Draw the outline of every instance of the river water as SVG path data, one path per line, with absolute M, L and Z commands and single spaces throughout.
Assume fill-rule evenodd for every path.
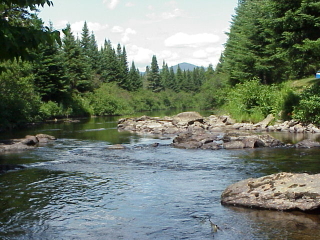
M 0 155 L 0 164 L 21 164 L 27 167 L 21 170 L 10 171 L 0 176 L 0 239 L 134 239 L 140 240 L 147 239 L 220 239 L 224 240 L 241 239 L 295 239 L 299 240 L 320 239 L 320 219 L 318 215 L 307 214 L 296 212 L 285 212 L 227 207 L 220 204 L 221 193 L 229 185 L 240 180 L 283 171 L 316 173 L 320 172 L 319 149 L 298 150 L 294 149 L 256 149 L 234 150 L 187 150 L 174 148 L 170 145 L 172 138 L 136 135 L 125 132 L 119 133 L 116 128 L 117 117 L 83 119 L 78 123 L 55 123 L 42 125 L 10 135 L 4 133 L 0 138 L 15 137 L 23 137 L 27 134 L 45 133 L 56 136 L 58 140 L 47 145 L 28 152 L 4 154 Z M 109 150 L 107 146 L 118 143 L 124 144 L 127 148 L 123 150 Z M 307 136 L 287 135 L 278 135 L 282 140 L 295 141 L 297 137 L 303 138 Z M 212 231 L 209 219 L 221 228 L 217 233 Z M 152 143 L 159 143 L 159 147 L 153 147 Z

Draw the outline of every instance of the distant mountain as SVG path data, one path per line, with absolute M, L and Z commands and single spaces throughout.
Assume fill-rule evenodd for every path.
M 177 72 L 178 65 L 179 65 L 179 66 L 182 71 L 186 70 L 187 72 L 187 70 L 192 71 L 196 68 L 200 67 L 189 63 L 183 62 L 173 66 L 172 67 L 175 73 Z M 141 72 L 140 70 L 140 74 L 143 75 L 145 74 L 145 72 Z M 169 69 L 171 68 L 170 66 Z M 160 71 L 162 70 L 161 68 Z
M 178 66 L 179 64 L 179 66 L 182 71 L 186 70 L 187 72 L 187 70 L 192 71 L 196 68 L 200 67 L 189 63 L 187 63 L 184 62 L 173 66 L 172 67 L 175 73 L 177 70 Z

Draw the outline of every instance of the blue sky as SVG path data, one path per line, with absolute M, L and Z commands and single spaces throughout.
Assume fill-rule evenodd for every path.
M 225 34 L 229 29 L 232 16 L 239 0 L 163 0 L 92 0 L 88 1 L 82 0 L 53 0 L 54 6 L 50 7 L 46 6 L 40 9 L 39 17 L 47 24 L 51 21 L 55 29 L 63 29 L 69 22 L 75 36 L 81 36 L 81 32 L 84 22 L 87 21 L 90 31 L 94 32 L 97 41 L 99 45 L 103 44 L 104 39 L 109 39 L 115 47 L 119 43 L 126 48 L 129 64 L 133 60 L 140 71 L 144 71 L 146 66 L 151 64 L 152 55 L 156 55 L 160 68 L 163 60 L 170 66 L 184 62 L 207 67 L 211 62 L 214 66 L 217 64 L 227 38 Z

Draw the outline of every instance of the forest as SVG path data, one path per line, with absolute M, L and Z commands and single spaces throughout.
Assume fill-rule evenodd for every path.
M 229 114 L 239 121 L 259 121 L 272 112 L 279 119 L 296 119 L 303 122 L 320 123 L 320 86 L 316 83 L 298 89 L 291 86 L 293 80 L 314 77 L 315 72 L 320 69 L 320 2 L 315 0 L 250 0 L 240 1 L 233 18 L 224 51 L 216 68 L 211 65 L 197 68 L 192 71 L 183 71 L 178 67 L 176 72 L 165 62 L 159 63 L 154 55 L 143 73 L 135 67 L 135 62 L 128 63 L 125 45 L 113 45 L 110 39 L 106 39 L 103 46 L 98 46 L 94 35 L 85 22 L 80 37 L 75 37 L 70 26 L 66 26 L 61 35 L 52 26 L 46 27 L 37 15 L 37 8 L 44 5 L 52 6 L 52 2 L 47 0 L 7 0 L 0 3 L 0 39 L 1 43 L 0 60 L 0 129 L 13 128 L 32 122 L 63 118 L 131 114 L 135 112 L 175 108 L 183 110 L 192 108 L 212 110 L 216 113 Z

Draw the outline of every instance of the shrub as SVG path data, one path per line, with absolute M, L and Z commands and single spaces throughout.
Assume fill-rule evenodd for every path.
M 40 108 L 40 112 L 41 116 L 45 119 L 48 119 L 61 116 L 63 111 L 56 102 L 50 101 L 42 103 L 42 104 Z
M 228 92 L 227 96 L 227 100 L 225 105 L 224 103 L 223 109 L 234 117 L 237 121 L 249 121 L 256 122 L 260 121 L 264 118 L 269 114 L 274 114 L 275 117 L 280 118 L 283 110 L 287 107 L 288 108 L 290 106 L 285 106 L 285 100 L 292 91 L 288 86 L 284 84 L 272 85 L 265 85 L 261 84 L 259 80 L 255 79 L 237 85 Z
M 294 107 L 293 116 L 294 118 L 303 122 L 309 122 L 313 123 L 320 124 L 320 88 L 319 84 L 316 84 L 306 89 L 300 94 L 299 99 L 300 97 L 299 103 L 295 106 Z
M 13 127 L 21 123 L 34 121 L 39 120 L 39 114 L 38 114 L 41 103 L 39 94 L 34 89 L 32 69 L 30 64 L 26 62 L 8 62 L 10 61 L 2 63 L 0 67 L 3 67 L 7 70 L 0 72 L 0 125 L 7 127 Z

